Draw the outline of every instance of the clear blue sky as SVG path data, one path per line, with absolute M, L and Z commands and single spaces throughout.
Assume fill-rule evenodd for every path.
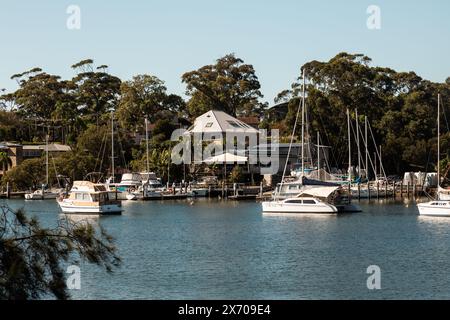
M 69 66 L 85 58 L 93 58 L 98 65 L 105 64 L 110 65 L 110 72 L 126 80 L 137 74 L 150 73 L 164 80 L 170 92 L 184 94 L 185 88 L 180 79 L 181 74 L 213 62 L 220 56 L 232 52 L 254 66 L 261 83 L 265 101 L 272 103 L 275 95 L 282 90 L 288 88 L 297 76 L 301 65 L 310 60 L 327 60 L 340 52 L 363 53 L 372 58 L 374 65 L 387 66 L 400 71 L 414 71 L 426 79 L 442 82 L 450 75 L 450 0 L 415 1 L 411 0 L 341 0 L 284 0 L 270 1 L 248 0 L 160 0 L 140 1 L 46 0 L 12 1 L 0 0 L 0 88 L 15 89 L 15 82 L 9 79 L 11 75 L 38 66 L 50 73 L 62 75 L 65 79 L 74 76 Z M 66 28 L 67 8 L 71 3 L 81 7 L 81 30 L 71 31 Z M 381 30 L 369 30 L 366 25 L 367 16 L 366 9 L 371 3 L 381 8 Z

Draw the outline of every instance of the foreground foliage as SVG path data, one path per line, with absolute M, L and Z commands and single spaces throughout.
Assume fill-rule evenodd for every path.
M 32 299 L 47 298 L 52 296 L 58 299 L 66 299 L 70 298 L 66 283 L 65 265 L 76 265 L 83 261 L 95 264 L 105 268 L 107 272 L 112 272 L 113 268 L 119 266 L 121 261 L 113 242 L 113 238 L 100 227 L 95 227 L 85 221 L 76 223 L 65 218 L 60 220 L 55 228 L 43 228 L 36 218 L 29 218 L 23 210 L 14 210 L 4 205 L 0 205 L 0 299 Z

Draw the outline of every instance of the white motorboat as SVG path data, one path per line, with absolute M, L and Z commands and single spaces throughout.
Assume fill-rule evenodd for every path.
M 435 200 L 437 201 L 432 201 L 424 203 L 421 203 L 417 205 L 419 210 L 420 215 L 424 216 L 445 217 L 450 217 L 450 201 L 446 200 Z
M 62 191 L 60 192 L 53 191 L 47 190 L 37 190 L 33 192 L 25 194 L 25 199 L 28 200 L 42 200 L 55 199 L 60 195 Z
M 63 213 L 92 214 L 120 214 L 122 210 L 121 202 L 117 200 L 113 200 L 109 198 L 109 193 L 106 189 L 105 185 L 101 184 L 97 184 L 87 181 L 75 181 L 67 197 L 60 196 L 57 201 Z
M 207 188 L 193 188 L 188 191 L 188 196 L 191 197 L 207 197 L 209 192 L 209 189 Z

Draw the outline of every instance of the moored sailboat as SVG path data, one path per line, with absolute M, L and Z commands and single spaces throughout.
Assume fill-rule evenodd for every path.
M 286 161 L 281 182 L 277 187 L 272 201 L 267 201 L 262 203 L 262 209 L 263 213 L 295 213 L 300 214 L 304 213 L 325 214 L 335 214 L 339 212 L 338 207 L 330 201 L 333 199 L 346 200 L 341 205 L 341 210 L 360 211 L 358 207 L 349 208 L 351 196 L 341 197 L 333 196 L 341 193 L 344 190 L 338 185 L 330 183 L 329 184 L 319 181 L 310 181 L 310 187 L 308 188 L 306 183 L 304 154 L 305 134 L 304 128 L 305 122 L 305 74 L 303 74 L 303 96 L 296 115 L 295 121 L 287 156 L 289 158 L 294 138 L 299 116 L 301 110 L 302 117 L 301 150 L 301 173 L 297 181 L 290 183 L 284 181 L 288 162 Z M 287 188 L 283 188 L 286 184 Z
M 420 215 L 425 216 L 450 217 L 450 199 L 441 200 L 443 195 L 445 199 L 446 194 L 442 192 L 442 189 L 440 185 L 440 95 L 438 95 L 438 105 L 437 128 L 438 134 L 437 144 L 438 142 L 437 170 L 438 186 L 437 199 L 435 200 L 424 203 L 421 203 L 417 205 Z

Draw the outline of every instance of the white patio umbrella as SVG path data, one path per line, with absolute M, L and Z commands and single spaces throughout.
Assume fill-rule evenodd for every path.
M 248 161 L 248 157 L 235 155 L 229 152 L 225 153 L 208 158 L 203 161 L 204 163 L 211 164 L 217 163 L 218 164 L 222 164 L 245 163 Z

